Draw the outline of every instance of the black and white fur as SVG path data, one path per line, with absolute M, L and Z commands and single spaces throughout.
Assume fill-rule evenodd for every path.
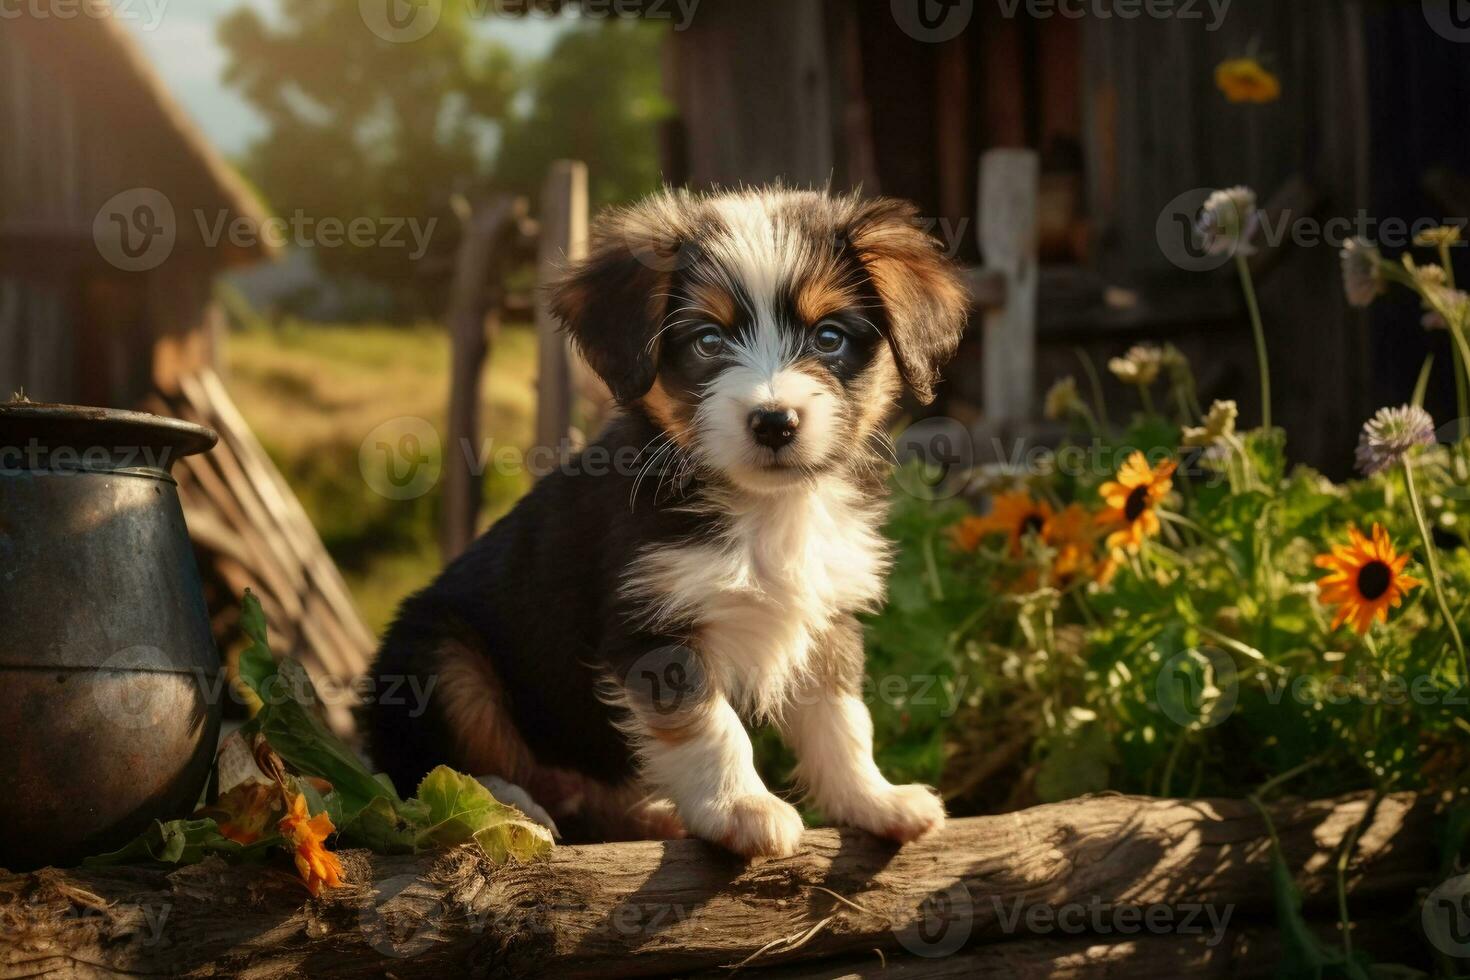
M 790 854 L 803 827 L 795 808 L 769 791 L 754 768 L 745 722 L 775 723 L 796 754 L 799 780 L 825 818 L 905 842 L 943 823 L 943 805 L 927 787 L 890 785 L 872 761 L 872 722 L 860 696 L 864 657 L 857 614 L 880 605 L 889 549 L 879 532 L 884 510 L 884 425 L 905 385 L 926 401 L 963 328 L 968 299 L 954 271 L 902 202 L 777 189 L 706 195 L 669 191 L 600 220 L 589 253 L 554 289 L 554 306 L 578 348 L 623 409 L 578 462 L 542 479 L 519 505 L 400 610 L 375 663 L 380 690 L 411 675 L 433 693 L 422 717 L 384 698 L 366 707 L 364 721 L 371 753 L 405 793 L 436 763 L 516 783 L 550 812 L 568 838 L 610 839 L 691 833 L 746 856 Z

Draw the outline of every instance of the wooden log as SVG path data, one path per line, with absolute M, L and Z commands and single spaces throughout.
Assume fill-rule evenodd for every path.
M 538 265 L 538 281 L 549 283 L 565 265 L 584 257 L 587 245 L 588 207 L 587 166 L 580 161 L 560 160 L 552 164 L 542 191 L 540 228 L 541 238 Z M 575 398 L 574 361 L 569 344 L 549 306 L 549 296 L 542 289 L 537 296 L 535 322 L 538 338 L 538 396 L 535 446 L 558 450 L 571 433 Z
M 871 950 L 865 955 L 802 963 L 761 971 L 762 980 L 970 980 L 977 977 L 1003 977 L 1009 980 L 1089 980 L 1103 975 L 1110 980 L 1159 980 L 1163 978 L 1258 980 L 1279 977 L 1282 955 L 1280 931 L 1273 923 L 1235 921 L 1217 933 L 1211 926 L 1184 934 L 1153 931 L 1130 924 L 1103 935 L 1058 934 L 971 947 L 945 957 Z M 1374 962 L 1413 964 L 1427 959 L 1422 938 L 1394 923 L 1375 920 L 1355 929 L 1355 946 L 1370 953 Z M 1310 922 L 1321 941 L 1329 947 L 1338 945 L 1335 921 Z M 729 976 L 729 970 L 702 976 Z
M 35 975 L 51 968 L 86 975 L 408 977 L 547 975 L 602 978 L 680 974 L 738 965 L 758 967 L 883 951 L 884 956 L 916 955 L 939 962 L 976 946 L 1045 939 L 1057 940 L 1056 957 L 1076 956 L 1075 933 L 1056 934 L 1069 910 L 1102 908 L 1118 924 L 1123 909 L 1162 910 L 1149 933 L 1193 938 L 1184 925 L 1203 930 L 1227 917 L 1269 922 L 1273 910 L 1268 837 L 1258 812 L 1246 802 L 1097 796 L 1005 815 L 951 821 L 945 831 L 900 849 L 855 831 L 810 830 L 797 856 L 748 865 L 699 841 L 559 847 L 541 862 L 495 869 L 469 849 L 403 858 L 344 851 L 348 886 L 310 900 L 285 864 L 232 867 L 216 861 L 172 871 L 133 868 L 0 874 L 0 976 Z M 1362 910 L 1370 900 L 1406 901 L 1437 867 L 1431 802 L 1403 793 L 1383 800 L 1367 822 L 1348 870 L 1352 904 Z M 1334 899 L 1333 852 L 1363 816 L 1365 799 L 1358 797 L 1279 806 L 1272 813 L 1287 861 L 1313 908 L 1328 908 Z

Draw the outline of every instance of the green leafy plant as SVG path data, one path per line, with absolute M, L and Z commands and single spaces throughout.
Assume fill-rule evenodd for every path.
M 325 820 L 317 826 L 335 833 L 338 845 L 364 847 L 383 854 L 409 853 L 474 843 L 491 861 L 529 860 L 548 851 L 553 843 L 550 831 L 512 807 L 501 803 L 478 781 L 442 765 L 422 779 L 413 798 L 402 799 L 386 776 L 372 773 L 350 747 L 330 731 L 317 715 L 318 695 L 303 667 L 292 659 L 276 660 L 269 648 L 264 614 L 258 600 L 247 590 L 243 601 L 241 623 L 249 642 L 239 661 L 239 677 L 260 705 L 238 736 L 254 745 L 264 779 L 274 779 L 281 791 L 254 795 L 235 807 L 223 806 L 234 787 L 228 787 L 220 803 L 233 819 L 225 824 L 209 816 L 155 823 L 141 836 L 115 852 L 91 858 L 85 863 L 95 866 L 149 861 L 188 865 L 212 854 L 231 859 L 257 859 L 274 848 L 292 849 L 293 841 L 279 832 L 244 842 L 227 831 L 249 823 L 270 825 L 298 796 L 304 799 L 301 816 Z

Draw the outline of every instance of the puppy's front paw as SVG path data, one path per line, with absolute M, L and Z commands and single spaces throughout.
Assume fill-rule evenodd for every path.
M 891 790 L 887 807 L 891 813 L 890 821 L 881 834 L 902 843 L 907 843 L 925 834 L 942 828 L 946 818 L 944 806 L 938 795 L 929 787 L 916 784 L 895 787 Z
M 686 819 L 691 832 L 744 857 L 786 857 L 796 852 L 804 828 L 802 820 L 794 807 L 770 793 L 739 796 L 722 809 L 709 811 L 702 819 Z
M 907 843 L 944 826 L 945 812 L 942 802 L 931 788 L 917 784 L 890 786 L 855 806 L 845 821 L 875 834 L 902 843 Z

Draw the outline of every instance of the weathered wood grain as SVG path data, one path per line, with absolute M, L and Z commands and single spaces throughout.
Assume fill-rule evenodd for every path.
M 1059 935 L 1045 921 L 1070 909 L 1166 909 L 1180 934 L 1184 914 L 1197 905 L 1196 926 L 1210 928 L 1201 915 L 1268 918 L 1272 912 L 1264 822 L 1249 804 L 1238 801 L 1178 801 L 1102 796 L 1006 815 L 953 821 L 942 833 L 899 850 L 855 831 L 811 830 L 796 857 L 747 865 L 698 841 L 559 847 L 546 861 L 494 869 L 468 850 L 393 859 L 346 851 L 349 886 L 311 900 L 285 866 L 231 867 L 217 861 L 170 872 L 132 868 L 93 872 L 45 870 L 25 875 L 0 875 L 0 976 L 117 975 L 396 977 L 535 975 L 619 977 L 682 974 L 734 965 L 765 966 L 883 950 L 888 957 L 921 954 L 938 969 L 964 948 L 1050 936 L 1060 956 L 1075 955 L 1076 934 Z M 1398 795 L 1384 800 L 1369 820 L 1350 870 L 1354 901 L 1407 895 L 1427 881 L 1435 865 L 1430 802 Z M 1310 903 L 1330 899 L 1332 851 L 1365 812 L 1362 798 L 1297 804 L 1275 811 L 1276 828 Z

